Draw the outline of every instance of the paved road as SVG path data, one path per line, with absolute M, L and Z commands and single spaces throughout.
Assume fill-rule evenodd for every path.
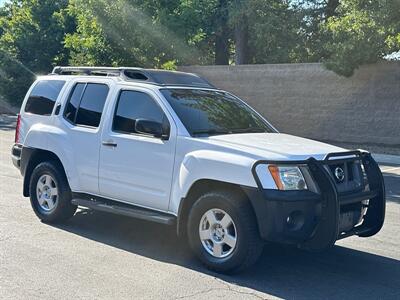
M 186 246 L 175 237 L 173 228 L 112 215 L 84 210 L 79 211 L 67 224 L 60 226 L 47 225 L 38 221 L 30 207 L 29 201 L 21 196 L 21 179 L 18 172 L 10 163 L 9 152 L 13 137 L 13 131 L 2 128 L 0 135 L 0 299 L 63 299 L 67 298 L 86 299 L 96 298 L 113 299 L 213 299 L 221 297 L 229 299 L 272 299 L 276 298 L 295 299 L 400 299 L 400 168 L 393 166 L 383 166 L 389 196 L 387 210 L 387 220 L 382 231 L 373 238 L 365 239 L 354 237 L 341 241 L 331 250 L 322 254 L 312 254 L 291 248 L 273 245 L 267 246 L 259 263 L 245 273 L 234 276 L 223 276 L 206 271 L 191 255 Z

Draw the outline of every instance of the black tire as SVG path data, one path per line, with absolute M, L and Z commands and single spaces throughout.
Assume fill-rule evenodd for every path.
M 78 206 L 71 204 L 71 191 L 66 176 L 59 163 L 55 161 L 49 161 L 47 162 L 43 162 L 37 165 L 33 171 L 30 180 L 30 197 L 31 205 L 35 213 L 40 220 L 47 223 L 59 223 L 67 220 L 73 216 Z M 43 209 L 39 203 L 37 196 L 37 186 L 39 179 L 44 175 L 50 175 L 54 181 L 58 190 L 58 197 L 54 208 L 50 212 Z
M 257 261 L 263 249 L 263 243 L 260 238 L 254 212 L 247 198 L 239 193 L 232 191 L 219 190 L 221 191 L 211 191 L 201 195 L 190 210 L 188 222 L 188 238 L 190 246 L 195 254 L 205 266 L 211 270 L 222 273 L 234 273 L 239 272 L 249 267 Z M 204 247 L 200 239 L 199 228 L 202 216 L 211 209 L 220 209 L 226 212 L 230 216 L 234 223 L 236 228 L 236 237 L 237 239 L 236 246 L 231 254 L 223 258 L 216 257 L 210 254 Z

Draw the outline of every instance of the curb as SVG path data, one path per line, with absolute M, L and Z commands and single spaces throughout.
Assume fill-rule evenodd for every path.
M 373 157 L 378 163 L 400 165 L 400 156 L 395 155 L 379 154 L 372 154 Z

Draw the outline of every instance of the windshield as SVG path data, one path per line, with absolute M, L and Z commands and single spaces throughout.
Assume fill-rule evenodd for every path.
M 225 92 L 195 89 L 161 89 L 161 92 L 170 104 L 188 131 L 192 136 L 242 133 L 259 132 L 274 132 L 274 130 L 255 112 L 239 99 Z

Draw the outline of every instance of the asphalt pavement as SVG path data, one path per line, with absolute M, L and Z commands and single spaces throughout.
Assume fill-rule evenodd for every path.
M 234 276 L 221 275 L 207 271 L 191 254 L 185 243 L 176 238 L 174 228 L 114 215 L 81 209 L 67 224 L 54 226 L 41 223 L 33 213 L 28 199 L 22 196 L 22 178 L 10 161 L 10 151 L 14 135 L 12 127 L 2 127 L 0 134 L 0 299 L 182 299 L 273 299 L 277 298 L 292 299 L 400 299 L 400 165 L 382 165 L 388 195 L 386 222 L 381 232 L 372 238 L 351 237 L 338 242 L 335 247 L 324 253 L 317 254 L 277 245 L 267 245 L 258 264 L 245 272 Z

